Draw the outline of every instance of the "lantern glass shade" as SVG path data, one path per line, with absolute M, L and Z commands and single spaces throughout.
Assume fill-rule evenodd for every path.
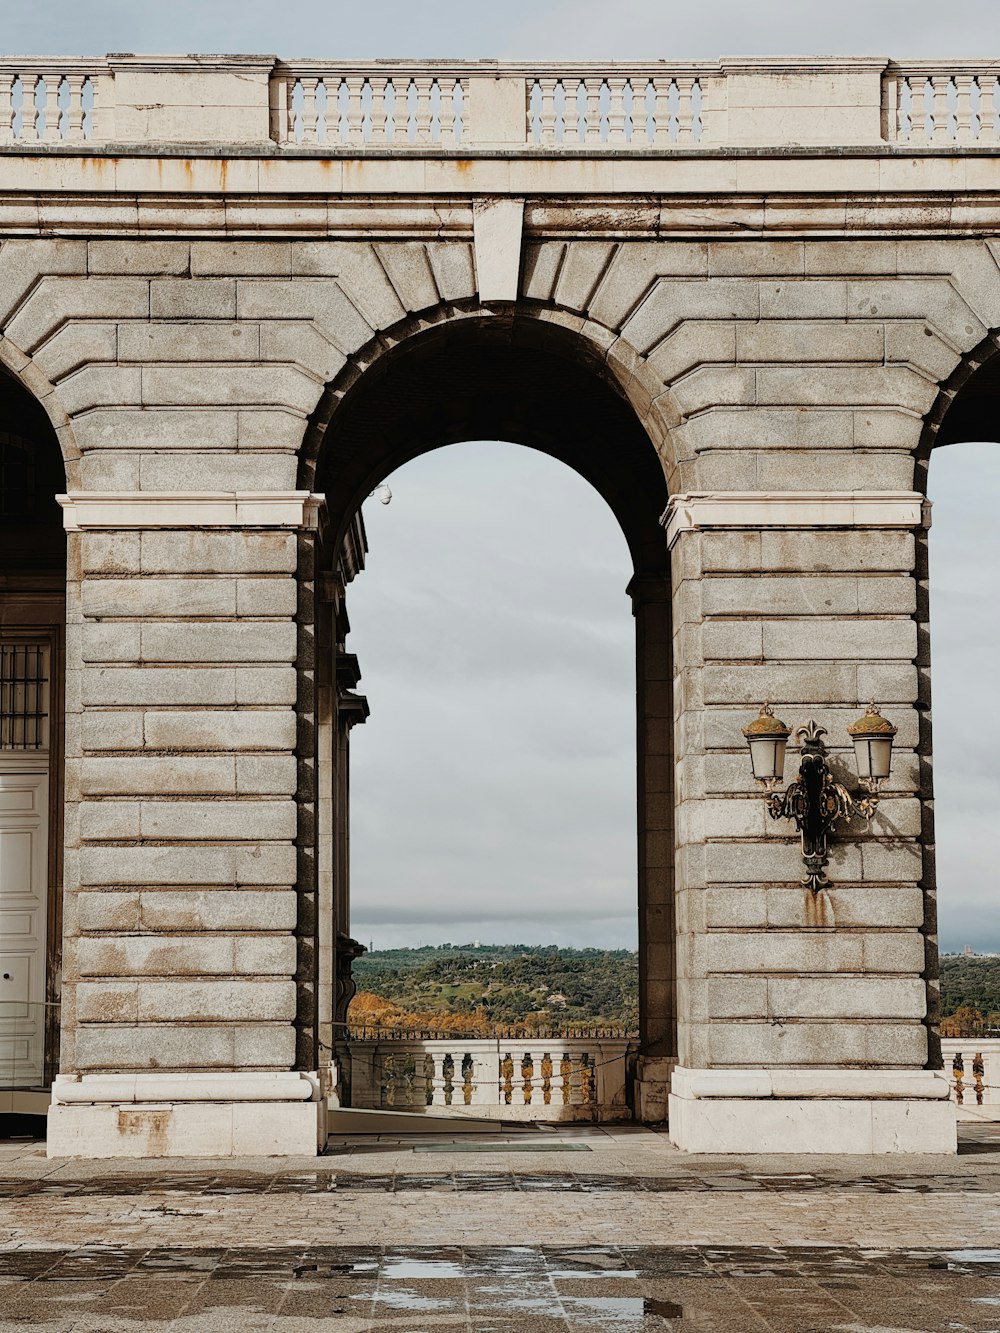
M 754 778 L 759 781 L 779 781 L 783 775 L 787 736 L 772 732 L 748 736 L 748 741 Z
M 870 734 L 853 736 L 853 741 L 858 772 L 861 779 L 874 781 L 886 779 L 890 772 L 893 734 Z

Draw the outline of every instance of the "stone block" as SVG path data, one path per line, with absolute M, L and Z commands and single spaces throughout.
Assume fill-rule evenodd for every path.
M 705 942 L 708 970 L 712 973 L 729 973 L 862 972 L 863 968 L 863 946 L 865 937 L 861 934 L 833 935 L 820 931 L 786 932 L 773 931 L 751 934 L 710 933 Z M 894 937 L 884 938 L 887 948 Z
M 127 895 L 140 900 L 142 929 L 149 931 L 289 931 L 295 928 L 297 917 L 297 896 L 293 890 L 217 889 L 176 891 L 159 889 L 145 891 L 140 895 Z M 261 948 L 266 943 L 281 944 L 272 939 L 261 939 Z M 88 899 L 107 895 L 87 894 Z
M 119 330 L 118 353 L 122 361 L 139 363 L 224 361 L 229 362 L 257 361 L 261 356 L 261 332 L 258 324 L 251 322 L 230 322 L 215 320 L 198 325 L 188 321 L 162 320 L 151 324 L 123 324 Z
M 293 756 L 239 755 L 236 759 L 236 777 L 237 791 L 242 795 L 294 795 L 297 789 L 297 759 Z
M 269 573 L 294 573 L 297 561 L 295 534 L 286 532 L 257 532 L 154 531 L 143 533 L 141 539 L 141 569 L 146 574 L 227 573 L 246 574 Z M 129 534 L 132 540 L 138 540 L 138 535 Z
M 204 710 L 192 712 L 147 712 L 144 717 L 145 744 L 156 749 L 209 750 L 293 750 L 296 743 L 296 716 L 291 710 L 273 711 L 269 710 L 213 711 Z M 198 759 L 192 762 L 197 766 L 212 764 L 212 760 Z
M 767 999 L 766 1016 L 782 1020 L 790 1018 L 907 1019 L 921 1020 L 926 1014 L 926 984 L 920 977 L 894 978 L 848 976 L 816 978 L 769 978 L 766 983 Z
M 155 319 L 236 319 L 236 282 L 232 279 L 218 279 L 196 278 L 184 280 L 155 280 L 150 283 L 150 314 Z
M 238 668 L 235 672 L 235 702 L 240 705 L 292 706 L 297 698 L 297 680 L 295 671 L 292 667 L 284 668 L 256 667 L 252 669 Z
M 244 1022 L 260 1022 L 290 1020 L 295 1016 L 295 986 L 292 981 L 236 980 L 192 982 L 186 981 L 143 981 L 137 983 L 139 1022 L 161 1022 L 226 1020 Z
M 122 982 L 79 982 L 75 988 L 76 1019 L 81 1023 L 135 1023 L 137 1016 L 137 1001 L 138 989 L 136 983 Z
M 164 840 L 170 839 L 236 841 L 293 839 L 296 832 L 296 807 L 291 801 L 182 801 L 160 802 L 148 800 L 136 808 L 141 838 Z M 106 812 L 116 807 L 105 801 L 100 808 Z M 115 817 L 105 812 L 104 818 L 110 821 Z
M 116 751 L 141 749 L 143 745 L 143 724 L 141 715 L 110 710 L 93 710 L 80 717 L 80 743 L 84 751 L 112 750 Z M 120 767 L 120 760 L 109 761 L 116 767 Z
M 129 276 L 179 275 L 188 273 L 190 247 L 186 241 L 163 241 L 144 238 L 129 238 L 118 240 L 90 240 L 87 244 L 87 265 L 89 274 Z
M 295 848 L 291 846 L 258 844 L 251 846 L 221 847 L 180 845 L 161 847 L 136 846 L 116 847 L 84 847 L 80 854 L 80 882 L 83 886 L 107 884 L 164 886 L 183 885 L 264 885 L 287 886 L 295 883 L 297 875 Z
M 254 622 L 231 623 L 218 622 L 143 624 L 142 629 L 142 654 L 145 661 L 176 662 L 220 661 L 225 662 L 293 662 L 297 656 L 296 627 L 291 621 L 282 623 Z
M 826 620 L 765 622 L 763 626 L 763 654 L 769 659 L 801 660 L 806 659 L 894 659 L 912 660 L 916 654 L 916 625 L 913 620 L 900 618 L 892 620 Z
M 844 320 L 848 313 L 848 282 L 839 280 L 810 278 L 795 281 L 777 282 L 761 282 L 760 287 L 760 320 L 821 319 Z
M 105 533 L 85 532 L 78 535 L 77 540 L 82 573 L 129 574 L 137 572 L 139 567 L 140 538 L 138 533 Z
M 82 697 L 84 705 L 111 706 L 181 705 L 230 705 L 237 702 L 235 672 L 230 668 L 159 668 L 134 666 L 129 668 L 96 667 L 83 674 Z
M 81 661 L 88 663 L 138 661 L 140 656 L 140 629 L 138 625 L 119 622 L 109 622 L 96 624 L 83 624 L 81 632 Z
M 138 929 L 140 919 L 140 900 L 138 892 L 105 891 L 101 892 L 79 892 L 76 896 L 76 909 L 78 926 L 82 930 L 105 931 L 125 931 Z
M 269 406 L 286 406 L 305 414 L 312 412 L 319 399 L 321 388 L 315 381 L 294 367 L 228 365 L 223 367 L 201 365 L 196 367 L 144 366 L 137 371 L 141 376 L 141 397 L 125 399 L 148 406 L 187 407 L 235 405 L 251 402 Z
M 118 756 L 114 758 L 82 758 L 80 765 L 79 787 L 83 795 L 136 795 L 233 794 L 236 789 L 235 766 L 233 758 L 225 756 L 201 756 L 195 759 L 172 756 L 144 758 Z M 141 726 L 142 715 L 135 715 Z
M 234 408 L 205 408 L 196 412 L 119 407 L 98 407 L 74 421 L 74 431 L 79 448 L 86 450 L 141 450 L 146 463 L 150 462 L 149 450 L 195 450 L 199 452 L 236 447 L 238 414 Z M 190 457 L 186 461 L 190 467 L 198 464 L 198 458 Z
M 215 974 L 231 975 L 236 971 L 233 939 L 222 936 L 173 936 L 165 938 L 135 935 L 109 938 L 82 938 L 77 943 L 77 961 L 80 973 L 85 977 L 125 977 Z
M 85 616 L 175 617 L 179 615 L 202 616 L 235 616 L 237 609 L 237 581 L 224 578 L 189 578 L 185 579 L 148 577 L 139 579 L 90 579 L 82 587 L 82 608 Z
M 225 275 L 263 275 L 287 278 L 291 276 L 292 248 L 289 241 L 266 241 L 254 238 L 250 240 L 228 241 L 197 241 L 191 247 L 191 272 L 194 277 Z

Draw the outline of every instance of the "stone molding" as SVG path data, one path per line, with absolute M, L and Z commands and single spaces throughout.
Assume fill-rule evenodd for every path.
M 916 1069 L 893 1070 L 780 1068 L 772 1069 L 694 1069 L 677 1066 L 671 1075 L 671 1093 L 689 1099 L 832 1099 L 892 1101 L 941 1100 L 949 1097 L 950 1084 L 943 1071 Z
M 682 532 L 713 528 L 751 529 L 770 528 L 913 528 L 930 526 L 930 503 L 919 492 L 903 491 L 867 492 L 706 492 L 677 494 L 671 497 L 661 521 L 667 532 L 668 547 L 672 547 Z
M 68 531 L 224 527 L 264 527 L 317 529 L 325 497 L 305 491 L 235 491 L 231 492 L 95 492 L 64 494 L 55 497 L 63 510 L 64 527 Z
M 284 1073 L 236 1072 L 104 1074 L 78 1076 L 57 1075 L 52 1088 L 52 1104 L 118 1104 L 188 1102 L 293 1102 L 318 1100 L 320 1085 L 319 1075 L 293 1071 Z

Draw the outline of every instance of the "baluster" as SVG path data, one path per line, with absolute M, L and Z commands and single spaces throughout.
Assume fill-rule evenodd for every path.
M 595 1069 L 592 1058 L 587 1052 L 581 1056 L 581 1090 L 583 1105 L 593 1105 L 596 1100 Z
M 371 128 L 370 143 L 375 144 L 383 144 L 387 142 L 388 135 L 387 126 L 387 108 L 386 93 L 388 81 L 384 78 L 371 77 L 369 81 L 372 95 L 371 106 Z
M 285 113 L 287 128 L 287 142 L 296 142 L 296 114 L 294 106 L 294 98 L 296 86 L 299 81 L 293 78 L 288 78 L 286 85 L 286 95 L 287 99 Z
M 472 1054 L 467 1051 L 463 1056 L 461 1063 L 461 1084 L 462 1104 L 471 1106 L 475 1087 L 474 1075 L 475 1063 Z
M 45 142 L 58 142 L 61 138 L 59 96 L 61 81 L 60 75 L 47 75 L 44 80 L 46 97 L 44 114 L 45 122 L 43 137 Z
M 693 138 L 693 94 L 695 79 L 691 77 L 683 76 L 676 79 L 678 94 L 677 127 L 677 142 L 690 142 Z
M 16 75 L 0 73 L 0 143 L 9 143 L 14 141 L 14 119 L 13 90 Z
M 956 114 L 955 141 L 959 143 L 968 143 L 973 141 L 972 128 L 972 88 L 973 80 L 971 76 L 957 75 L 955 79 L 956 95 Z
M 512 1105 L 513 1095 L 514 1062 L 509 1052 L 504 1055 L 500 1065 L 500 1078 L 501 1104 Z
M 628 79 L 608 77 L 607 81 L 610 95 L 608 145 L 619 145 L 626 142 L 625 125 L 624 93 Z
M 893 119 L 893 136 L 895 142 L 903 142 L 907 137 L 904 126 L 905 111 L 904 104 L 904 98 L 909 85 L 906 78 L 900 78 L 895 81 L 895 90 L 892 113 Z M 912 121 L 910 133 L 912 136 Z
M 977 80 L 980 91 L 980 125 L 979 142 L 997 143 L 995 92 L 999 82 L 992 77 L 986 76 Z
M 963 1082 L 964 1074 L 964 1061 L 961 1053 L 956 1053 L 953 1059 L 952 1070 L 954 1078 L 954 1083 L 956 1102 L 959 1106 L 963 1104 L 964 1094 Z
M 563 81 L 564 97 L 564 144 L 577 144 L 581 142 L 580 123 L 581 111 L 585 112 L 579 96 L 581 83 L 579 78 L 571 78 Z
M 416 139 L 418 143 L 426 143 L 431 141 L 431 91 L 433 79 L 428 77 L 420 76 L 413 79 L 417 94 L 416 113 Z
M 984 1062 L 982 1052 L 977 1052 L 974 1056 L 973 1063 L 974 1085 L 977 1105 L 983 1105 L 984 1099 Z
M 320 80 L 316 78 L 307 78 L 303 77 L 300 82 L 303 98 L 301 117 L 302 134 L 301 143 L 318 143 L 318 119 L 317 92 Z M 326 85 L 328 93 L 328 120 L 330 106 L 329 85 Z
M 455 79 L 438 80 L 440 95 L 440 111 L 439 115 L 440 131 L 440 143 L 450 145 L 456 143 L 455 126 L 456 122 L 455 109 L 455 92 L 457 84 Z
M 948 99 L 950 76 L 938 76 L 931 79 L 933 94 L 933 142 L 950 142 L 952 137 L 950 132 Z
M 84 139 L 84 117 L 83 94 L 85 77 L 77 75 L 68 75 L 66 79 L 69 96 L 66 121 L 66 138 L 72 141 L 78 141 Z
M 564 1051 L 560 1057 L 559 1074 L 562 1091 L 562 1103 L 566 1105 L 570 1103 L 572 1092 L 572 1063 L 568 1052 Z
M 668 76 L 659 76 L 654 78 L 653 142 L 658 146 L 662 146 L 670 141 L 670 106 L 669 101 L 673 80 Z
M 522 1086 L 521 1091 L 523 1104 L 527 1106 L 531 1105 L 533 1089 L 534 1060 L 531 1053 L 526 1053 L 522 1056 L 520 1069 Z
M 557 82 L 557 78 L 547 77 L 540 77 L 538 81 L 541 92 L 540 117 L 540 142 L 543 147 L 552 147 L 556 141 L 555 91 Z
M 927 105 L 926 100 L 927 80 L 919 78 L 908 80 L 910 91 L 910 143 L 928 143 L 927 122 Z
M 347 93 L 347 143 L 358 144 L 364 142 L 362 96 L 365 81 L 364 76 L 351 75 L 345 78 Z
M 38 111 L 35 100 L 37 87 L 40 81 L 38 75 L 28 74 L 21 76 L 22 90 L 21 121 L 22 119 L 21 139 L 26 142 L 33 142 L 38 140 L 37 122 L 38 118 Z
M 550 1052 L 543 1052 L 540 1071 L 542 1102 L 546 1105 L 552 1104 L 553 1096 L 553 1077 L 554 1067 Z
M 569 1096 L 568 1100 L 571 1105 L 580 1105 L 582 1101 L 582 1074 L 579 1059 L 570 1059 Z
M 601 110 L 600 101 L 603 82 L 599 77 L 585 82 L 587 102 L 586 127 L 586 141 L 593 145 L 601 140 Z

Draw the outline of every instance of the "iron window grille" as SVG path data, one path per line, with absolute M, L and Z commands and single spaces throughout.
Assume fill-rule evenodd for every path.
M 0 644 L 0 750 L 41 750 L 47 747 L 48 699 L 47 649 L 44 645 L 25 643 Z

